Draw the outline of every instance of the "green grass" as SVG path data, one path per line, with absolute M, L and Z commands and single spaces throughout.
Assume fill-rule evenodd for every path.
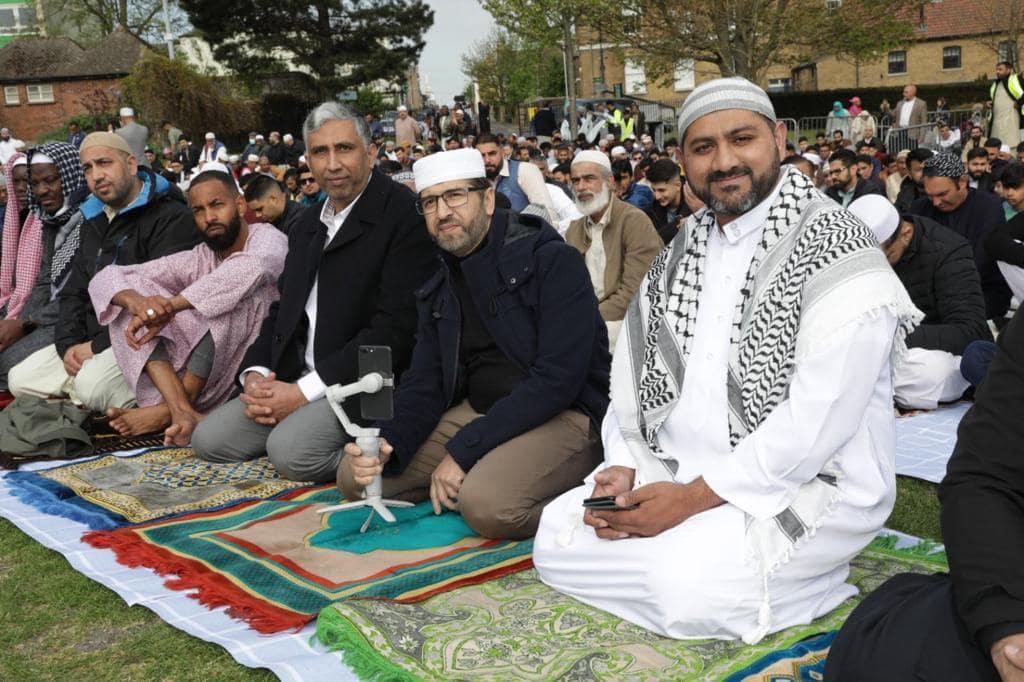
M 0 632 L 0 680 L 34 681 L 39 680 L 190 680 L 219 681 L 275 679 L 265 670 L 254 671 L 237 664 L 224 649 L 171 628 L 145 607 L 127 607 L 116 594 L 73 570 L 62 556 L 39 545 L 7 521 L 0 519 Z M 896 506 L 886 526 L 918 536 L 940 541 L 939 510 L 934 484 L 898 476 Z
M 0 680 L 36 681 L 41 680 L 193 680 L 216 681 L 276 679 L 268 670 L 254 671 L 237 664 L 223 648 L 195 638 L 169 626 L 142 606 L 129 607 L 114 593 L 73 570 L 61 555 L 44 548 L 5 520 L 0 520 L 0 653 Z

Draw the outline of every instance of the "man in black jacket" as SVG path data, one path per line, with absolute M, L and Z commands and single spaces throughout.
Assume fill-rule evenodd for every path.
M 258 221 L 271 223 L 286 235 L 303 219 L 306 212 L 306 207 L 290 199 L 281 186 L 274 178 L 266 175 L 258 174 L 245 185 L 244 194 L 247 206 L 255 215 Z
M 993 258 L 984 246 L 986 237 L 1005 222 L 1001 199 L 997 195 L 969 188 L 965 168 L 959 156 L 944 153 L 935 155 L 926 161 L 923 167 L 924 185 L 926 196 L 919 199 L 911 206 L 910 213 L 927 217 L 952 230 L 967 240 L 971 247 L 980 277 L 986 306 L 986 318 L 996 320 L 1003 318 L 1010 304 L 1011 293 Z
M 968 185 L 970 188 L 992 193 L 994 189 L 994 180 L 991 172 L 987 151 L 983 148 L 976 148 L 969 151 L 966 158 L 966 168 L 968 175 Z
M 684 189 L 678 166 L 672 159 L 660 159 L 649 166 L 646 176 L 654 195 L 654 202 L 647 212 L 663 242 L 668 245 L 676 235 L 691 212 L 684 198 Z
M 865 195 L 872 194 L 885 195 L 885 190 L 879 181 L 870 179 L 866 180 L 859 175 L 856 168 L 857 158 L 856 153 L 848 149 L 842 149 L 829 156 L 828 168 L 829 188 L 824 193 L 845 208 L 853 201 Z
M 929 219 L 918 216 L 901 216 L 884 197 L 869 196 L 852 203 L 849 209 L 873 229 L 887 258 L 909 294 L 914 304 L 924 315 L 920 324 L 906 339 L 909 351 L 895 367 L 894 378 L 895 401 L 901 407 L 911 409 L 935 409 L 939 403 L 958 400 L 969 385 L 960 372 L 960 358 L 971 341 L 991 340 L 980 282 L 969 244 L 959 235 Z
M 79 229 L 80 243 L 65 284 L 59 294 L 59 311 L 54 333 L 54 344 L 41 349 L 11 369 L 8 375 L 9 390 L 15 395 L 70 396 L 95 411 L 102 412 L 111 407 L 123 408 L 135 406 L 135 393 L 122 376 L 113 353 L 107 327 L 98 320 L 88 292 L 89 282 L 98 271 L 109 264 L 128 265 L 144 262 L 193 247 L 198 239 L 192 216 L 179 190 L 162 177 L 139 166 L 127 143 L 121 137 L 111 133 L 97 132 L 86 137 L 80 148 L 81 163 L 91 195 L 80 207 L 84 220 Z
M 942 533 L 949 562 L 949 575 L 901 574 L 889 580 L 867 597 L 851 615 L 831 645 L 824 678 L 833 682 L 869 680 L 921 680 L 925 682 L 955 680 L 1020 680 L 1024 675 L 1024 558 L 1024 459 L 1020 450 L 1024 437 L 1024 318 L 1018 313 L 999 338 L 999 350 L 986 379 L 977 390 L 975 404 L 960 423 L 957 444 L 939 491 Z
M 289 251 L 279 283 L 280 300 L 272 305 L 258 336 L 241 363 L 242 395 L 220 407 L 199 424 L 191 441 L 197 455 L 211 461 L 244 461 L 266 454 L 282 476 L 293 480 L 322 481 L 334 479 L 346 437 L 324 396 L 328 386 L 358 380 L 358 349 L 362 344 L 391 346 L 396 376 L 408 366 L 416 324 L 414 290 L 434 271 L 436 252 L 416 211 L 413 192 L 374 170 L 368 126 L 363 118 L 337 102 L 324 102 L 310 113 L 303 126 L 309 167 L 329 198 L 319 208 L 307 211 L 302 220 L 289 231 Z
M 610 359 L 605 328 L 583 258 L 538 217 L 495 208 L 495 191 L 488 183 L 481 155 L 470 148 L 432 155 L 415 163 L 416 186 L 429 233 L 445 252 L 437 272 L 416 294 L 420 321 L 412 365 L 400 382 L 393 420 L 383 425 L 380 462 L 366 459 L 354 444 L 347 445 L 338 472 L 339 486 L 348 499 L 358 499 L 375 474 L 383 473 L 383 495 L 432 501 L 435 512 L 458 509 L 471 527 L 486 537 L 521 538 L 534 535 L 545 503 L 579 483 L 601 460 L 599 425 L 608 406 Z
M 903 214 L 908 213 L 913 203 L 918 199 L 924 196 L 923 179 L 923 164 L 935 154 L 927 147 L 918 147 L 907 153 L 906 162 L 908 175 L 902 180 L 895 203 L 896 210 Z

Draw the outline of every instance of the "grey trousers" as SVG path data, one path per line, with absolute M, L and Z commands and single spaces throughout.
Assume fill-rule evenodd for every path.
M 215 410 L 201 421 L 192 435 L 191 446 L 198 457 L 211 462 L 234 462 L 250 460 L 266 454 L 281 476 L 289 480 L 319 482 L 334 481 L 341 456 L 341 449 L 348 439 L 326 400 L 322 398 L 300 408 L 273 427 L 256 423 L 245 415 L 245 405 L 236 397 Z

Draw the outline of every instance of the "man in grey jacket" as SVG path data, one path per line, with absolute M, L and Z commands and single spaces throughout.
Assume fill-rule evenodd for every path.
M 120 128 L 115 132 L 127 141 L 140 165 L 149 167 L 150 163 L 146 160 L 145 151 L 149 134 L 148 128 L 136 122 L 134 109 L 124 106 L 120 111 Z

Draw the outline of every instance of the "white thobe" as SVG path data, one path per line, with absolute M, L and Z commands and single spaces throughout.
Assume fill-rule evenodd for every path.
M 727 503 L 693 517 L 655 537 L 611 541 L 598 538 L 591 527 L 582 525 L 582 500 L 593 493 L 593 477 L 546 506 L 534 545 L 534 561 L 541 578 L 552 587 L 663 635 L 676 638 L 758 638 L 766 588 L 746 539 L 746 518 L 768 519 L 784 510 L 794 499 L 800 486 L 814 478 L 834 455 L 840 498 L 813 533 L 800 542 L 789 559 L 767 581 L 768 633 L 807 622 L 830 611 L 857 591 L 846 583 L 850 560 L 871 540 L 891 512 L 895 496 L 895 430 L 890 358 L 897 316 L 884 308 L 844 326 L 796 361 L 789 394 L 756 429 L 731 449 L 729 441 L 726 379 L 733 314 L 773 196 L 710 237 L 693 341 L 678 402 L 659 432 L 660 447 L 678 458 L 677 483 L 686 483 L 700 477 Z M 602 429 L 606 465 L 636 466 L 619 429 L 614 409 L 609 407 Z M 633 390 L 627 386 L 612 386 L 612 390 Z
M 586 229 L 591 239 L 591 244 L 584 256 L 586 264 L 597 299 L 602 300 L 605 295 L 605 278 L 607 259 L 603 234 L 610 220 L 611 203 L 609 203 L 599 221 L 595 222 L 587 216 Z M 609 348 L 614 349 L 622 323 L 621 319 L 614 321 L 605 321 L 609 337 Z
M 971 385 L 960 372 L 961 357 L 945 351 L 920 348 L 911 348 L 897 364 L 894 373 L 894 391 L 896 404 L 905 409 L 936 409 L 939 403 L 957 401 Z
M 327 387 L 316 370 L 314 348 L 316 324 L 318 312 L 318 291 L 319 273 L 318 273 L 307 299 L 304 309 L 309 322 L 304 357 L 306 373 L 296 382 L 307 401 L 311 402 L 325 396 Z M 327 234 L 323 248 L 326 249 L 340 230 L 342 226 L 361 196 L 362 192 L 340 212 L 336 212 L 331 200 L 325 201 L 321 213 L 321 221 L 327 229 Z M 270 374 L 270 369 L 262 366 L 252 366 L 244 369 L 239 376 L 239 382 L 244 386 L 245 375 L 251 371 L 256 371 L 266 377 Z
M 575 202 L 571 199 L 558 187 L 546 182 L 546 188 L 548 192 L 554 212 L 551 216 L 552 224 L 563 239 L 571 222 L 583 217 L 577 208 Z

